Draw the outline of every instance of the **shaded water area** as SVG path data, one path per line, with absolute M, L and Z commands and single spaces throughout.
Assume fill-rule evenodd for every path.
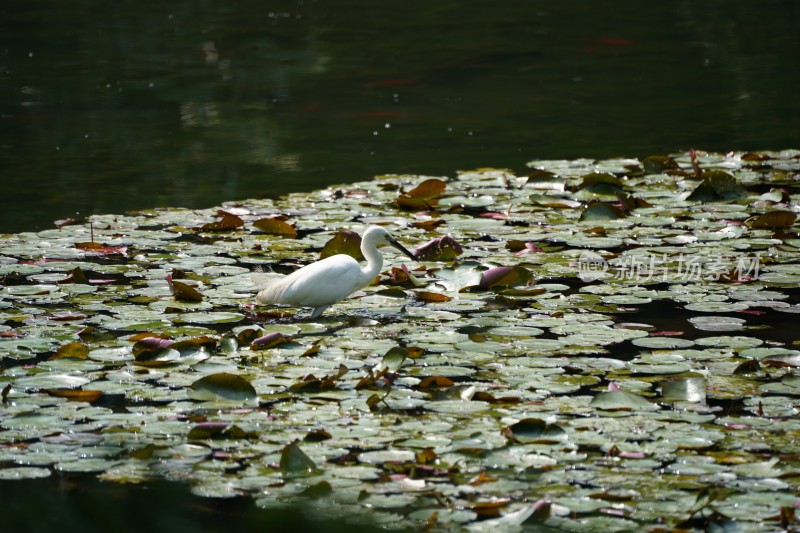
M 453 174 L 456 169 L 492 166 L 521 170 L 530 159 L 627 156 L 637 157 L 692 148 L 720 151 L 790 148 L 799 144 L 800 116 L 797 105 L 800 5 L 791 1 L 635 2 L 513 2 L 500 5 L 410 1 L 387 2 L 309 0 L 305 1 L 170 2 L 12 2 L 0 7 L 0 233 L 52 228 L 52 220 L 160 206 L 209 207 L 224 201 L 317 189 L 327 184 L 352 182 L 383 173 Z

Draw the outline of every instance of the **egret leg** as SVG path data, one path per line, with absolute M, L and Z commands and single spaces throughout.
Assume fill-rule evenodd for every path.
M 325 306 L 315 307 L 310 317 L 312 319 L 316 319 L 330 306 L 326 305 Z

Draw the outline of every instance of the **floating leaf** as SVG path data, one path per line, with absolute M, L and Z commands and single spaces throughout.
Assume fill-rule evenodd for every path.
M 796 219 L 796 215 L 794 212 L 783 210 L 775 210 L 757 216 L 747 221 L 747 223 L 750 227 L 758 229 L 769 229 L 788 228 L 792 226 Z
M 67 277 L 58 283 L 65 284 L 71 283 L 82 284 L 88 284 L 89 282 L 86 275 L 80 267 L 76 267 L 72 269 Z
M 363 261 L 364 257 L 360 249 L 361 243 L 361 238 L 355 231 L 343 230 L 337 232 L 331 239 L 326 242 L 320 254 L 320 260 L 338 254 L 345 254 L 354 258 L 358 261 Z
M 227 422 L 202 422 L 194 426 L 189 432 L 187 436 L 188 439 L 239 439 L 251 436 L 239 427 L 235 425 L 228 424 Z
M 539 206 L 560 209 L 573 209 L 581 206 L 582 202 L 571 198 L 549 195 L 551 194 L 531 194 L 528 199 L 532 203 Z
M 332 485 L 327 481 L 324 480 L 309 486 L 300 493 L 300 496 L 308 498 L 316 499 L 326 497 L 330 495 L 333 491 Z
M 445 221 L 441 219 L 431 219 L 424 221 L 418 221 L 410 223 L 409 226 L 414 228 L 421 229 L 425 231 L 430 232 L 435 230 L 441 226 L 446 225 Z
M 419 247 L 414 252 L 414 256 L 420 261 L 445 261 L 454 259 L 463 253 L 463 248 L 456 240 L 448 235 L 435 238 Z
M 446 302 L 452 300 L 452 297 L 442 294 L 433 292 L 425 291 L 419 291 L 413 294 L 421 301 L 430 303 L 435 302 Z
M 706 390 L 707 384 L 705 378 L 698 376 L 678 379 L 673 379 L 662 382 L 661 386 L 662 394 L 662 398 L 665 402 L 684 401 L 682 402 L 705 403 L 706 397 Z
M 204 224 L 201 229 L 204 231 L 230 231 L 244 226 L 244 221 L 239 216 L 225 212 L 221 212 L 222 216 L 220 219 L 210 223 Z
M 646 157 L 641 161 L 645 172 L 650 174 L 661 173 L 670 170 L 676 170 L 680 168 L 676 161 L 672 157 L 655 155 Z
M 525 444 L 530 443 L 552 443 L 564 440 L 567 436 L 566 432 L 559 426 L 555 424 L 548 424 L 543 420 L 535 418 L 526 418 L 506 428 L 503 433 L 516 442 Z
M 135 356 L 134 364 L 138 366 L 149 367 L 162 367 L 179 363 L 182 355 L 176 350 L 167 347 L 166 348 L 147 349 L 140 352 Z
M 626 216 L 624 212 L 618 208 L 610 204 L 606 203 L 593 201 L 586 206 L 580 214 L 580 221 L 614 220 L 616 219 L 623 218 Z
M 480 282 L 477 286 L 482 289 L 510 287 L 520 285 L 526 285 L 531 282 L 533 275 L 530 271 L 523 267 L 518 266 L 512 267 L 505 267 L 501 266 L 488 269 L 482 273 Z
M 273 348 L 274 347 L 289 341 L 291 338 L 279 332 L 272 332 L 254 339 L 250 344 L 251 349 L 257 350 Z
M 291 238 L 295 238 L 298 234 L 295 228 L 289 224 L 277 218 L 263 218 L 253 222 L 253 226 L 257 229 L 267 234 L 281 236 Z
M 592 407 L 605 410 L 649 410 L 658 409 L 658 407 L 639 394 L 621 390 L 609 390 L 597 394 L 590 403 Z
M 112 255 L 114 254 L 127 255 L 127 246 L 111 246 L 92 241 L 85 242 L 76 242 L 75 247 L 79 249 L 102 255 Z
M 136 358 L 147 352 L 152 352 L 168 348 L 174 343 L 174 341 L 152 335 L 148 333 L 146 336 L 136 341 L 132 348 L 132 353 Z M 140 336 L 133 336 L 130 340 L 138 339 Z
M 583 176 L 582 181 L 577 190 L 590 192 L 592 196 L 606 196 L 615 197 L 617 193 L 621 192 L 623 187 L 620 179 L 611 174 L 605 173 L 594 173 Z
M 397 372 L 407 358 L 408 354 L 407 349 L 400 347 L 393 347 L 384 354 L 381 365 L 389 371 L 392 372 Z
M 185 283 L 174 280 L 171 272 L 167 277 L 167 281 L 171 292 L 176 300 L 198 302 L 203 300 L 202 294 L 193 287 Z
M 252 400 L 258 398 L 255 389 L 249 381 L 238 375 L 225 372 L 221 372 L 205 376 L 192 383 L 190 395 L 193 399 L 204 401 L 222 399 L 220 400 L 243 401 Z
M 50 359 L 61 359 L 65 358 L 76 359 L 87 359 L 89 352 L 88 346 L 80 342 L 71 342 L 64 345 L 60 346 L 56 353 Z
M 50 396 L 65 398 L 70 401 L 78 401 L 90 403 L 98 400 L 103 395 L 103 391 L 93 390 L 72 389 L 66 388 L 51 388 L 43 390 Z
M 438 388 L 444 388 L 453 386 L 454 382 L 450 379 L 444 376 L 427 376 L 420 381 L 417 387 L 421 389 Z
M 737 199 L 745 195 L 746 191 L 736 180 L 733 176 L 723 171 L 715 170 L 702 172 L 703 178 L 701 182 L 697 187 L 686 199 L 690 201 L 711 202 Z
M 432 178 L 424 181 L 416 187 L 404 194 L 399 195 L 396 202 L 399 207 L 409 209 L 421 209 L 435 207 L 438 203 L 438 198 L 447 186 L 443 180 Z
M 293 474 L 305 474 L 313 472 L 317 467 L 314 461 L 307 456 L 301 449 L 297 441 L 295 441 L 286 446 L 281 450 L 279 467 L 284 473 Z

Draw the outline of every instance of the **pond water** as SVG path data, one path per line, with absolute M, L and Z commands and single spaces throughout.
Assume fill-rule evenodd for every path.
M 56 219 L 164 206 L 207 207 L 226 201 L 320 188 L 326 184 L 352 182 L 383 173 L 450 175 L 457 169 L 484 166 L 520 169 L 531 159 L 626 156 L 638 157 L 695 148 L 720 151 L 789 148 L 800 141 L 800 112 L 797 105 L 800 3 L 788 1 L 639 2 L 567 3 L 534 1 L 476 5 L 448 0 L 434 3 L 411 0 L 376 3 L 359 0 L 144 2 L 39 1 L 6 3 L 0 9 L 0 233 L 50 228 Z
M 267 197 L 363 180 L 384 173 L 451 175 L 459 169 L 487 166 L 508 167 L 524 175 L 525 163 L 533 159 L 635 157 L 682 151 L 693 147 L 711 151 L 780 149 L 800 146 L 800 109 L 797 104 L 800 2 L 775 0 L 638 2 L 509 2 L 501 4 L 408 0 L 376 3 L 358 0 L 111 2 L 37 0 L 0 4 L 0 233 L 46 230 L 58 219 L 166 206 L 205 208 L 236 199 Z M 221 530 L 275 518 L 255 509 L 250 499 L 219 500 L 194 498 L 185 485 L 150 483 L 140 487 L 101 483 L 88 476 L 57 474 L 44 481 L 0 482 L 0 498 L 11 511 L 6 522 L 20 529 L 104 530 L 146 527 L 172 531 Z M 636 318 L 665 331 L 686 327 L 687 313 L 674 312 L 671 304 L 645 306 Z M 750 317 L 750 325 L 774 327 L 760 335 L 770 342 L 791 342 L 795 315 Z M 297 529 L 296 516 L 287 515 L 285 528 Z M 790 304 L 800 297 L 793 289 Z

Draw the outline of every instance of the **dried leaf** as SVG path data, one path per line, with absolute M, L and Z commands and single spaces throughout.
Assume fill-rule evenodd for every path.
M 281 236 L 291 238 L 295 238 L 298 234 L 295 228 L 282 220 L 275 218 L 263 218 L 265 219 L 260 219 L 253 222 L 253 226 L 257 229 L 267 234 Z
M 225 212 L 221 212 L 222 218 L 213 222 L 205 224 L 201 227 L 201 231 L 230 231 L 244 226 L 244 221 L 239 216 Z
M 85 359 L 88 357 L 89 349 L 85 344 L 78 342 L 70 342 L 61 346 L 60 346 L 55 354 L 50 359 L 52 360 L 65 358 L 76 359 Z
M 361 243 L 361 237 L 355 232 L 347 230 L 343 230 L 337 232 L 331 239 L 326 242 L 320 254 L 320 260 L 334 255 L 341 254 L 349 255 L 359 261 L 363 261 L 364 257 L 360 249 Z
M 662 173 L 668 170 L 676 170 L 680 168 L 677 162 L 672 157 L 655 155 L 646 157 L 642 161 L 643 167 L 646 173 L 651 174 Z
M 87 390 L 63 388 L 52 388 L 48 389 L 44 389 L 44 392 L 51 396 L 64 398 L 70 401 L 79 401 L 91 403 L 98 400 L 103 395 L 103 391 L 93 390 Z
M 278 332 L 272 332 L 257 338 L 250 343 L 250 347 L 254 350 L 269 349 L 289 341 L 292 339 Z
M 396 203 L 399 207 L 409 209 L 422 209 L 435 207 L 438 203 L 438 198 L 445 189 L 446 185 L 444 181 L 434 178 L 424 181 L 412 190 L 398 196 Z
M 88 284 L 89 282 L 85 274 L 80 267 L 76 267 L 71 270 L 67 277 L 57 283 L 63 284 L 67 284 L 71 283 L 78 284 Z
M 513 267 L 494 267 L 481 273 L 481 280 L 478 286 L 481 289 L 486 289 L 498 287 L 510 287 L 520 285 L 528 285 L 531 281 L 534 275 L 524 267 L 517 266 Z
M 419 291 L 414 294 L 418 299 L 424 302 L 446 302 L 452 300 L 452 297 L 442 294 L 433 292 L 425 291 Z
M 435 238 L 414 250 L 414 255 L 418 261 L 444 261 L 453 259 L 462 254 L 463 250 L 462 246 L 453 238 L 448 235 Z
M 690 201 L 711 202 L 736 199 L 742 197 L 747 191 L 736 180 L 733 176 L 723 171 L 715 170 L 710 171 L 704 171 L 702 174 L 703 178 L 701 182 L 697 187 L 686 199 Z
M 770 229 L 787 228 L 792 226 L 796 219 L 796 215 L 794 212 L 783 210 L 775 210 L 754 217 L 748 220 L 747 223 L 751 228 L 762 229 Z
M 198 302 L 203 300 L 202 294 L 190 285 L 173 279 L 173 272 L 167 275 L 167 282 L 171 292 L 176 300 Z

